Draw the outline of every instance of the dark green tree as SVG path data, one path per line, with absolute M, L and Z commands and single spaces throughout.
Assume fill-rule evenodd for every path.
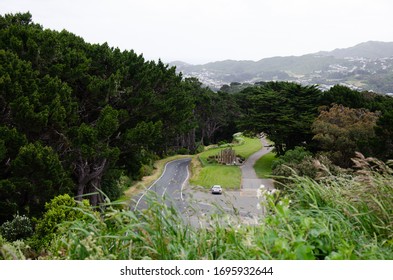
M 298 146 L 310 145 L 312 138 L 311 126 L 318 113 L 321 92 L 314 86 L 302 86 L 298 84 L 285 82 L 270 82 L 258 87 L 251 87 L 244 90 L 236 96 L 241 109 L 242 115 L 238 123 L 240 129 L 258 133 L 265 132 L 274 143 L 278 155 L 284 154 L 286 150 L 292 149 Z
M 19 195 L 15 196 L 21 213 L 26 213 L 32 215 L 37 215 L 41 213 L 46 202 L 55 196 L 59 194 L 72 192 L 72 182 L 65 171 L 57 155 L 51 147 L 43 146 L 38 142 L 28 144 L 20 148 L 19 152 L 15 159 L 11 162 L 11 173 L 13 182 Z
M 329 106 L 333 104 L 340 104 L 347 107 L 352 108 L 367 108 L 370 102 L 369 101 L 365 94 L 342 85 L 335 85 L 327 91 L 322 93 L 321 102 L 323 104 Z
M 191 86 L 176 70 L 160 61 L 148 61 L 133 51 L 121 51 L 106 44 L 90 44 L 66 30 L 60 32 L 49 30 L 33 22 L 31 13 L 0 16 L 0 133 L 8 136 L 0 140 L 0 172 L 5 204 L 10 206 L 8 214 L 15 210 L 14 203 L 26 213 L 38 214 L 43 204 L 54 196 L 68 191 L 69 181 L 73 182 L 73 194 L 79 199 L 90 193 L 90 203 L 95 206 L 102 201 L 101 191 L 103 182 L 107 191 L 114 194 L 119 192 L 109 190 L 110 186 L 115 186 L 122 173 L 134 178 L 140 177 L 143 166 L 152 165 L 152 161 L 171 152 L 182 149 L 194 150 L 201 140 L 210 142 L 227 135 L 228 128 L 233 129 L 233 121 L 229 121 L 232 110 L 227 110 L 237 104 L 222 93 L 216 94 L 196 83 Z M 14 189 L 18 192 L 14 200 L 7 200 Z M 35 161 L 36 167 L 26 165 L 29 160 Z M 34 176 L 35 167 L 39 176 Z M 44 163 L 51 169 L 45 170 Z

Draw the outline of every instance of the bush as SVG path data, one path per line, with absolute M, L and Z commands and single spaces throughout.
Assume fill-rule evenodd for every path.
M 224 140 L 220 141 L 216 144 L 221 147 L 222 146 L 227 146 L 228 144 L 228 142 Z
M 153 171 L 153 167 L 151 165 L 143 164 L 140 169 L 139 172 L 139 177 L 140 179 L 145 176 L 151 175 Z
M 190 150 L 186 148 L 180 148 L 177 152 L 178 154 L 183 155 L 189 155 L 190 154 Z
M 124 171 L 120 169 L 109 169 L 104 176 L 102 183 L 102 192 L 112 201 L 116 200 L 121 197 L 122 194 L 124 190 L 125 189 L 123 184 L 121 183 L 121 179 L 124 175 Z
M 308 151 L 303 147 L 296 147 L 295 149 L 286 151 L 285 155 L 280 156 L 275 160 L 273 161 L 272 165 L 272 169 L 274 170 L 279 166 L 284 164 L 288 165 L 289 164 L 298 164 L 304 160 L 304 158 L 312 156 L 312 153 Z
M 25 239 L 33 235 L 33 230 L 31 220 L 27 217 L 23 215 L 21 216 L 17 214 L 12 221 L 6 221 L 0 228 L 0 233 L 5 239 L 9 241 L 13 241 Z
M 297 147 L 293 150 L 288 150 L 284 155 L 273 161 L 272 166 L 272 175 L 276 176 L 276 180 L 284 184 L 285 187 L 291 187 L 291 181 L 287 179 L 294 174 L 307 177 L 314 179 L 318 179 L 330 174 L 338 175 L 344 172 L 345 170 L 333 164 L 327 156 L 323 154 L 321 154 L 315 157 L 312 156 L 311 152 L 307 151 L 302 147 Z
M 76 201 L 67 194 L 63 195 L 60 195 L 54 198 L 48 203 L 45 204 L 46 211 L 41 219 L 37 220 L 36 231 L 31 244 L 37 249 L 43 248 L 49 245 L 52 240 L 56 237 L 60 230 L 66 230 L 68 226 L 63 223 L 78 220 L 90 219 L 89 217 L 92 213 L 88 201 L 84 199 L 81 203 Z
M 199 144 L 198 146 L 197 144 L 197 147 L 195 151 L 195 154 L 197 154 L 201 153 L 205 151 L 205 146 L 203 144 Z
M 253 134 L 248 135 L 244 135 L 241 133 L 235 133 L 233 136 L 233 143 L 237 144 L 238 145 L 244 144 L 245 140 L 244 141 L 244 137 L 254 138 L 256 136 Z

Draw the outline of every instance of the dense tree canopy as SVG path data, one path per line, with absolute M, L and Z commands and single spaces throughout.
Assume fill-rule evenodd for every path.
M 285 82 L 270 82 L 260 86 L 248 88 L 244 90 L 237 96 L 243 115 L 239 122 L 239 128 L 256 132 L 265 132 L 274 143 L 277 153 L 281 155 L 287 150 L 292 149 L 296 146 L 300 146 L 311 142 L 312 137 L 311 126 L 318 113 L 318 106 L 321 93 L 315 86 L 302 86 L 298 84 Z
M 32 22 L 31 14 L 0 15 L 0 164 L 1 222 L 17 211 L 37 216 L 43 209 L 44 203 L 56 195 L 63 193 L 73 194 L 80 199 L 88 193 L 93 206 L 101 201 L 102 183 L 113 187 L 117 185 L 109 181 L 116 181 L 122 173 L 138 179 L 141 166 L 152 163 L 152 159 L 178 149 L 187 148 L 192 152 L 200 142 L 220 139 L 218 132 L 229 124 L 227 117 L 229 102 L 224 94 L 217 94 L 195 82 L 186 81 L 172 68 L 161 62 L 148 61 L 131 51 L 121 51 L 106 45 L 88 44 L 81 38 L 64 30 L 60 32 L 45 29 L 41 26 Z M 112 194 L 120 193 L 115 190 L 106 190 Z M 222 135 L 232 135 L 232 131 Z

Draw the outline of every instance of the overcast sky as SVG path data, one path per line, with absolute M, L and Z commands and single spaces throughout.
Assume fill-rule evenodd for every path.
M 325 50 L 349 47 L 368 40 L 393 41 L 393 0 L 388 0 L 60 0 L 0 0 L 0 14 L 31 11 L 34 21 L 48 28 L 58 30 L 67 29 L 91 43 L 107 43 L 111 46 L 123 49 L 132 49 L 138 53 L 143 53 L 145 58 L 151 60 L 160 58 L 165 62 L 180 60 L 195 64 L 228 59 L 243 60 L 258 60 L 266 57 L 294 55 L 300 55 Z

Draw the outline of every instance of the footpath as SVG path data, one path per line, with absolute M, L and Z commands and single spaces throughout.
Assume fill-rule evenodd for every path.
M 257 189 L 259 189 L 261 185 L 264 185 L 266 189 L 270 190 L 274 189 L 274 181 L 271 179 L 262 179 L 258 177 L 254 169 L 254 166 L 257 160 L 267 153 L 271 152 L 273 148 L 269 146 L 269 145 L 265 137 L 261 138 L 262 145 L 262 149 L 255 153 L 251 155 L 241 167 L 242 176 L 241 185 L 241 191 L 245 194 L 255 195 Z

